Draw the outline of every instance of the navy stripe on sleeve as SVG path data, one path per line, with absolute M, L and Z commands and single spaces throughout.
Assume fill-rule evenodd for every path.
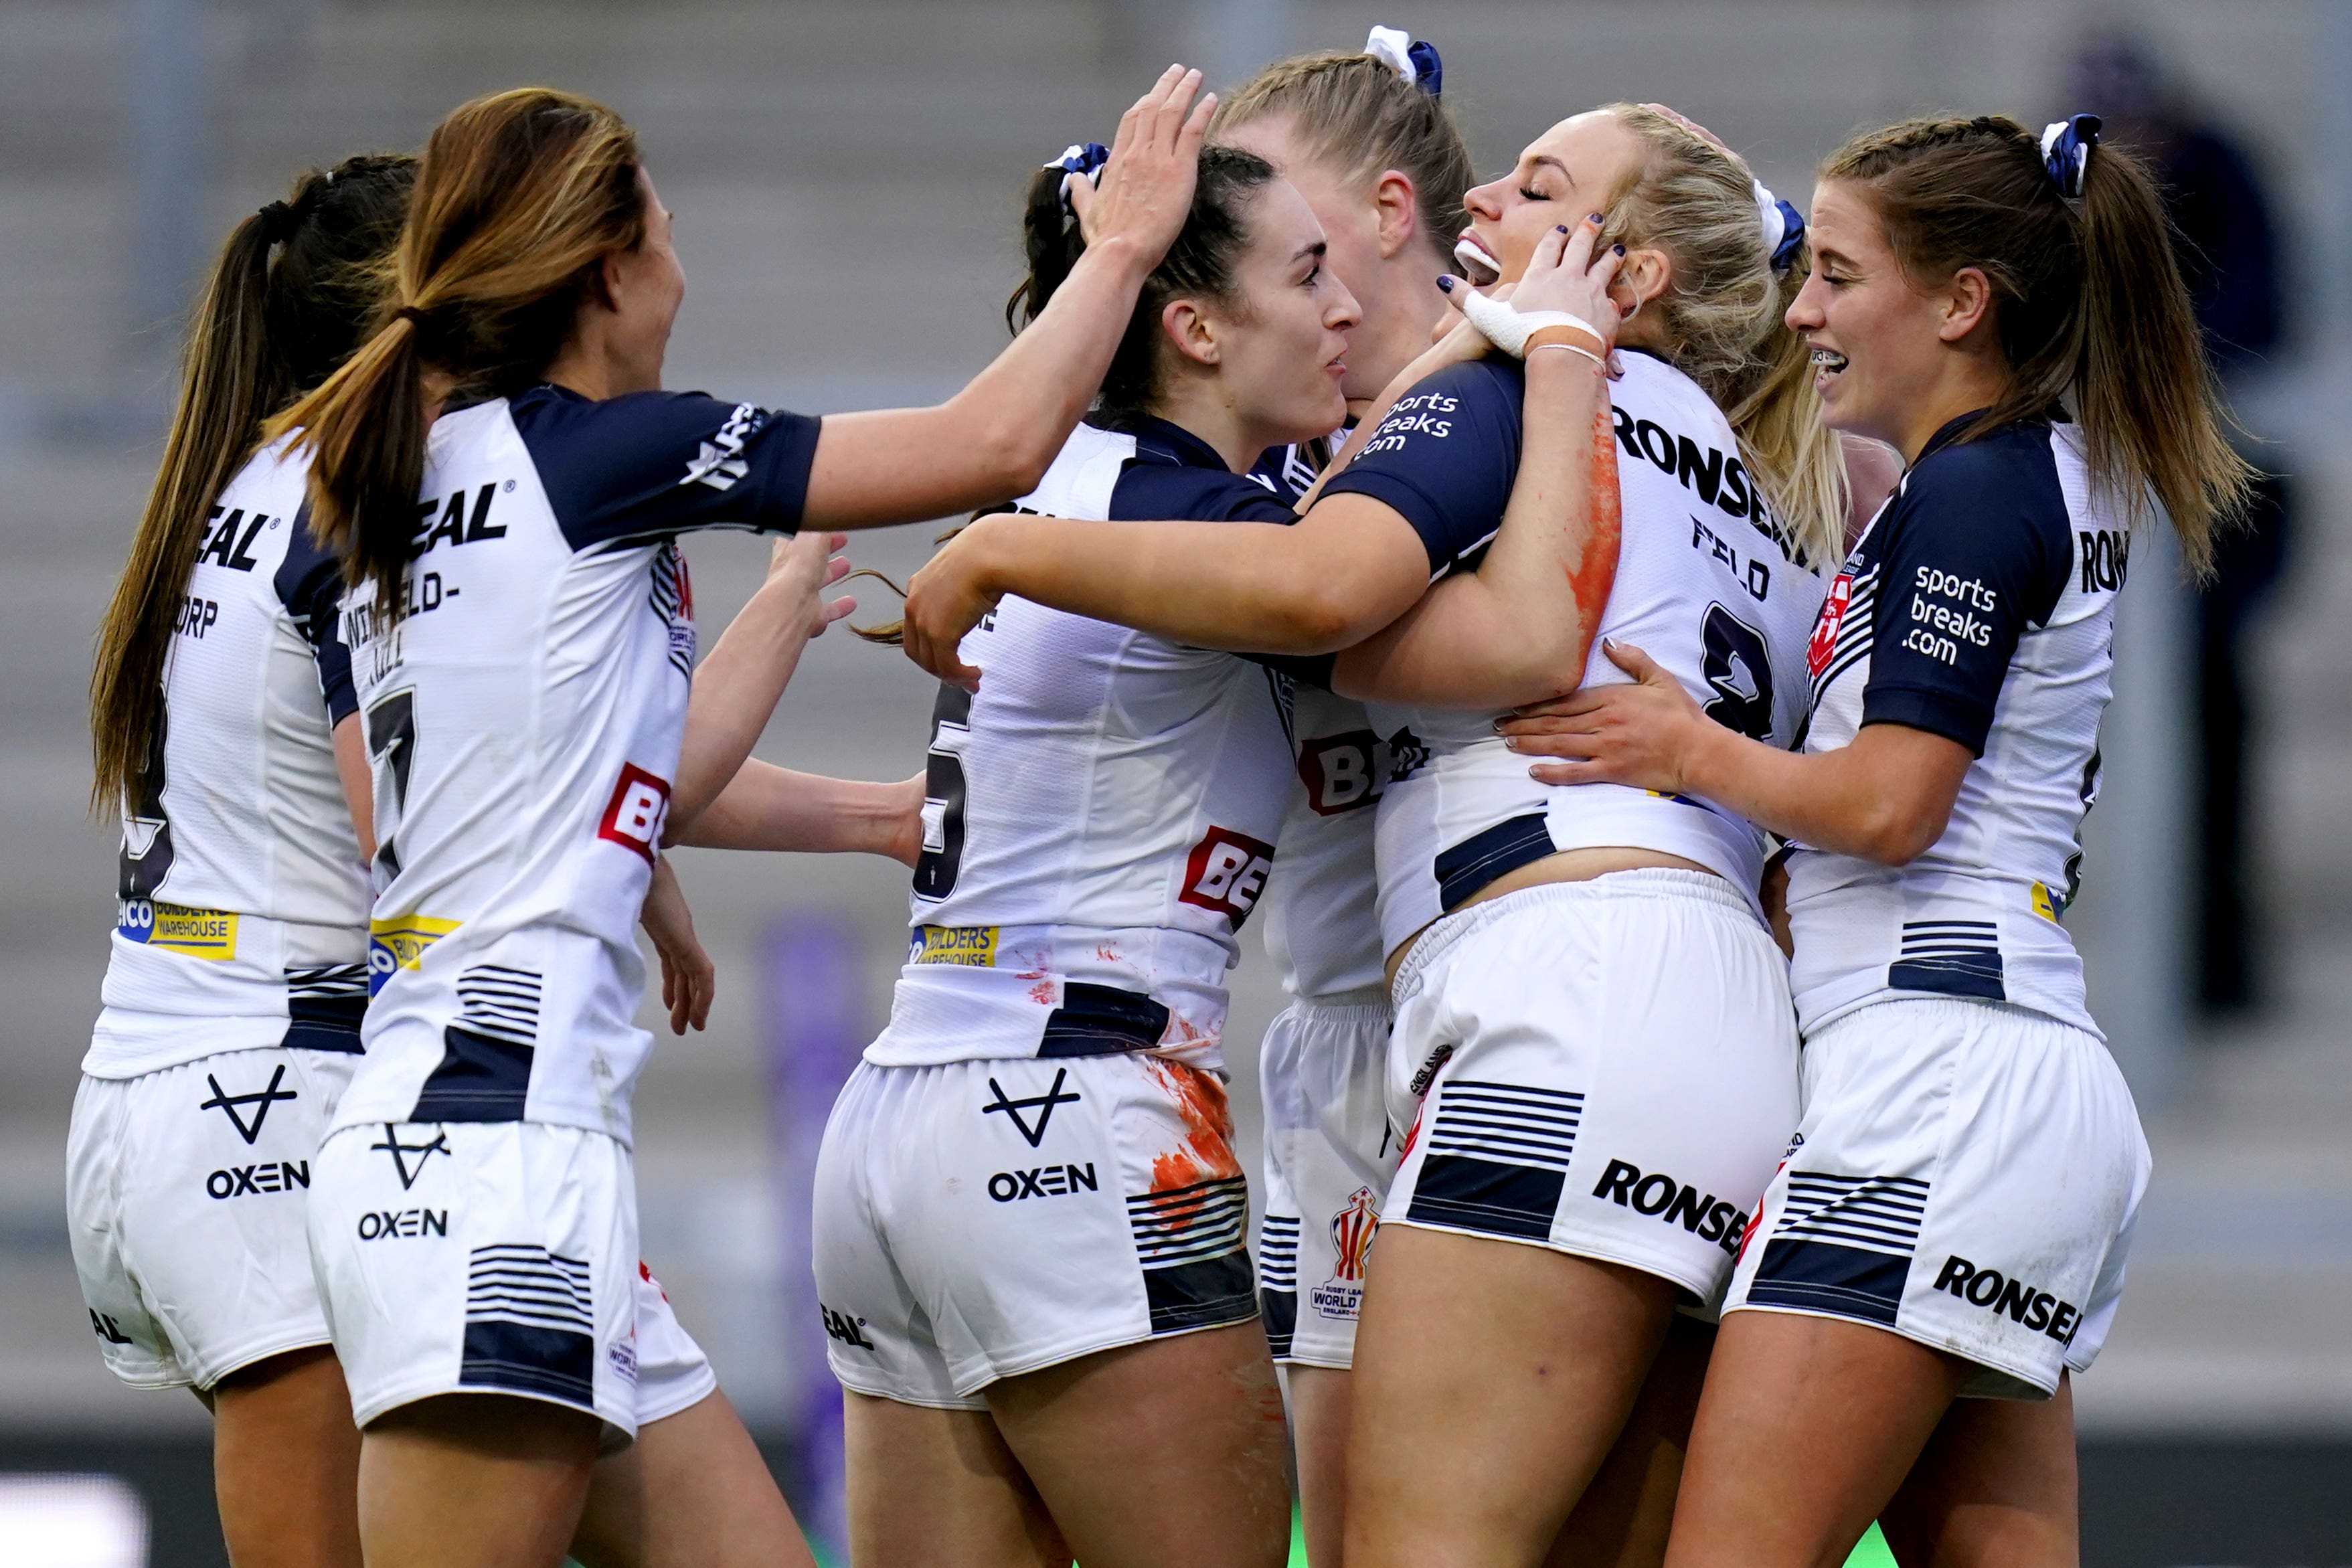
M 1516 477 L 1520 451 L 1524 374 L 1517 361 L 1492 358 L 1449 367 L 1418 383 L 1398 401 L 1347 468 L 1328 482 L 1322 495 L 1361 494 L 1391 507 L 1414 528 L 1427 550 L 1433 580 L 1475 567 L 1501 524 Z
M 792 534 L 799 527 L 820 427 L 817 419 L 718 400 L 698 392 L 640 392 L 595 402 L 557 386 L 542 385 L 511 399 L 509 409 L 566 538 L 578 550 L 602 544 L 648 540 L 715 526 Z
M 297 513 L 285 555 L 273 579 L 273 589 L 296 627 L 313 649 L 331 727 L 356 711 L 357 702 L 349 652 L 341 638 L 339 610 L 344 583 L 340 561 L 319 546 L 310 528 L 310 508 L 307 500 Z
M 2070 522 L 2045 423 L 2010 426 L 1974 441 L 1929 448 L 1906 477 L 1901 493 L 1874 532 L 1880 562 L 1869 680 L 1864 689 L 1862 723 L 1897 723 L 1944 737 L 1981 756 L 2011 661 L 2024 632 L 2047 622 L 2064 589 L 2072 563 Z

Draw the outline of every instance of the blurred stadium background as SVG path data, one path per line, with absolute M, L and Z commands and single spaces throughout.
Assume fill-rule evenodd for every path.
M 371 147 L 414 148 L 440 112 L 479 90 L 543 81 L 600 96 L 635 122 L 670 205 L 690 281 L 669 382 L 819 413 L 944 396 L 1002 343 L 1022 181 L 1066 141 L 1102 136 L 1160 64 L 1181 57 L 1224 85 L 1294 48 L 1355 46 L 1376 21 L 1433 36 L 1483 169 L 1561 114 L 1613 99 L 1663 99 L 1717 129 L 1800 204 L 1814 162 L 1854 126 L 1925 110 L 2131 112 L 2132 133 L 2162 147 L 2209 261 L 2208 322 L 2226 340 L 2241 412 L 2292 504 L 2202 601 L 2143 547 L 2078 931 L 2090 956 L 2095 1000 L 2136 1086 L 2158 1157 L 2123 1311 L 2105 1357 L 2080 1386 L 2087 1563 L 2123 1565 L 2352 1563 L 2352 571 L 2343 423 L 2352 409 L 2352 5 L 2335 0 L 2074 5 L 2058 0 L 888 0 L 734 5 L 711 0 L 0 0 L 0 784 L 10 805 L 0 864 L 0 1558 L 26 1563 L 221 1563 L 197 1402 L 117 1386 L 90 1345 L 63 1227 L 63 1132 L 106 956 L 113 843 L 85 814 L 83 702 L 91 634 L 153 467 L 184 294 L 226 227 L 310 164 Z M 824 1520 L 826 1381 L 793 1194 L 836 1080 L 883 1013 L 900 947 L 905 876 L 891 864 L 685 852 L 680 870 L 722 977 L 712 1029 L 657 1051 L 637 1102 L 645 1251 L 814 1521 Z M 764 738 L 762 756 L 811 770 L 888 779 L 921 765 L 930 686 L 898 655 L 835 635 L 816 645 Z M 690 547 L 709 635 L 756 581 L 764 545 L 714 536 Z M 1251 941 L 1229 1045 L 1244 1123 L 1254 1124 L 1255 1041 L 1280 998 Z M 37 1517 L 113 1521 L 133 1549 L 110 1558 L 34 1545 Z M 2242 898 L 2215 902 L 2210 818 L 2243 821 Z M 923 559 L 930 530 L 860 538 L 852 555 L 900 575 Z M 2232 793 L 2232 654 L 2244 693 L 2242 801 Z M 25 1476 L 99 1475 L 63 1490 Z

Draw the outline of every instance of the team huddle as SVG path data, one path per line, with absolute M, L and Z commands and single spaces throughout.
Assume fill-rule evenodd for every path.
M 2131 534 L 2168 527 L 2196 570 L 2247 495 L 2151 181 L 2086 113 L 2034 132 L 2002 116 L 1909 120 L 1855 136 L 1822 162 L 1810 215 L 1774 197 L 1717 136 L 1658 104 L 1576 112 L 1477 183 L 1430 45 L 1377 27 L 1363 50 L 1278 61 L 1221 102 L 1172 67 L 1101 144 L 1079 141 L 1031 176 L 1011 346 L 947 403 L 820 419 L 661 388 L 684 277 L 635 136 L 609 109 L 550 89 L 500 92 L 454 110 L 417 157 L 375 153 L 308 173 L 231 235 L 193 325 L 178 415 L 99 646 L 95 800 L 122 818 L 118 928 L 68 1151 L 74 1248 L 94 1332 L 123 1381 L 194 1390 L 213 1412 L 223 1529 L 238 1564 L 810 1564 L 789 1508 L 641 1257 L 630 1141 L 647 935 L 676 1030 L 708 1014 L 710 971 L 666 848 L 879 853 L 911 867 L 909 943 L 887 1022 L 835 1102 L 815 1167 L 813 1268 L 846 1419 L 849 1554 L 856 1564 L 1276 1564 L 1287 1556 L 1295 1495 L 1314 1564 L 1838 1564 L 1874 1520 L 1904 1563 L 2067 1564 L 2077 1559 L 2071 1376 L 2090 1367 L 2114 1316 L 2149 1154 L 2060 919 L 2076 893 Z M 847 613 L 845 531 L 967 514 L 879 629 L 941 683 L 922 775 L 898 784 L 828 779 L 749 758 L 807 642 Z M 1226 1095 L 1227 974 L 1254 920 L 1292 998 L 1260 1052 L 1265 1153 L 1256 1237 Z M 777 534 L 765 579 L 705 654 L 679 537 L 715 527 Z

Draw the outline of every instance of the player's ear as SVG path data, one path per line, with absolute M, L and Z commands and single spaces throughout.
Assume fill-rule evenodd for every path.
M 1944 288 L 1938 291 L 1938 338 L 1947 343 L 1957 342 L 1967 336 L 1989 317 L 1993 300 L 1993 289 L 1986 274 L 1979 267 L 1965 267 L 1957 270 Z
M 1222 350 L 1216 324 L 1198 301 L 1190 298 L 1178 298 L 1166 304 L 1160 317 L 1164 334 L 1185 359 L 1206 367 L 1221 363 Z
M 1415 190 L 1410 176 L 1401 171 L 1392 169 L 1384 171 L 1373 184 L 1372 198 L 1377 215 L 1377 240 L 1381 259 L 1391 259 L 1408 246 L 1419 233 L 1419 215 Z

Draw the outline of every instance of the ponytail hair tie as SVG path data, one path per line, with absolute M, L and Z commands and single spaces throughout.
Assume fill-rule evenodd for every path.
M 421 333 L 427 324 L 428 313 L 425 309 L 415 305 L 405 305 L 394 311 L 393 319 L 407 321 Z
M 1108 149 L 1097 142 L 1072 143 L 1057 157 L 1040 166 L 1045 170 L 1059 169 L 1066 172 L 1060 189 L 1062 204 L 1066 214 L 1075 217 L 1075 207 L 1070 199 L 1071 181 L 1075 178 L 1096 179 L 1109 157 Z
M 1425 40 L 1414 41 L 1405 30 L 1376 26 L 1370 29 L 1363 52 L 1387 64 L 1404 81 L 1419 88 L 1433 99 L 1442 99 L 1443 63 L 1436 47 Z
M 258 209 L 257 215 L 261 222 L 261 231 L 265 245 L 278 245 L 285 243 L 291 238 L 297 225 L 296 210 L 285 201 L 273 201 Z
M 2087 165 L 2093 150 L 2098 145 L 2103 123 L 2100 116 L 2090 114 L 2079 114 L 2049 124 L 2041 136 L 2040 148 L 2044 168 L 2062 197 L 2071 201 L 2083 198 Z
M 1762 235 L 1770 258 L 1771 270 L 1785 273 L 1794 263 L 1804 240 L 1806 226 L 1802 216 L 1792 204 L 1779 199 L 1759 180 L 1751 180 Z

